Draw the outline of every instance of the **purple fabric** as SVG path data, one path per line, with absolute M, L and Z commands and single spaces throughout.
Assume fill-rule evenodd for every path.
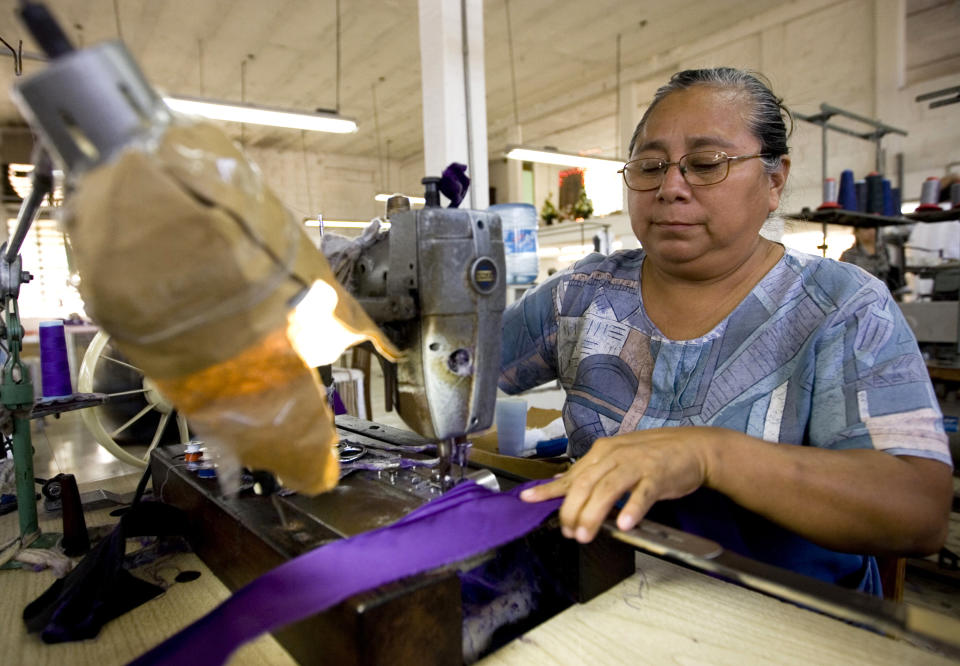
M 335 415 L 347 414 L 347 410 L 338 392 L 335 388 L 329 388 L 330 393 L 331 405 L 333 408 Z
M 468 190 L 470 182 L 470 178 L 466 174 L 467 166 L 461 163 L 453 162 L 443 170 L 439 186 L 440 192 L 446 196 L 450 201 L 449 208 L 457 208 L 464 198 Z
M 362 591 L 452 562 L 464 559 L 516 539 L 533 529 L 560 505 L 561 499 L 532 504 L 522 502 L 518 496 L 523 488 L 540 482 L 536 481 L 503 493 L 490 491 L 472 482 L 465 482 L 391 525 L 316 549 L 275 568 L 238 591 L 210 613 L 132 662 L 138 666 L 157 664 L 223 664 L 234 649 L 260 635 L 320 612 Z

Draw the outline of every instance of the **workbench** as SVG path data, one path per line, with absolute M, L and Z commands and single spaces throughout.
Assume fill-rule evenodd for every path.
M 482 665 L 662 663 L 703 664 L 919 664 L 958 663 L 933 652 L 865 630 L 638 552 L 637 573 L 587 603 L 571 607 L 483 660 Z M 163 595 L 108 623 L 95 640 L 55 645 L 44 645 L 36 634 L 27 634 L 21 618 L 23 607 L 46 589 L 53 580 L 52 572 L 0 571 L 4 600 L 0 607 L 0 643 L 3 647 L 3 664 L 102 666 L 122 665 L 209 611 L 230 594 L 228 590 L 194 554 L 184 552 L 153 572 L 170 581 L 178 571 L 195 570 L 202 574 L 197 581 L 175 584 Z M 239 650 L 229 662 L 234 665 L 255 664 L 283 665 L 296 663 L 271 636 L 265 636 Z M 135 488 L 137 475 L 92 484 L 96 487 L 123 493 Z M 0 541 L 17 534 L 16 513 L 0 516 Z M 87 527 L 115 522 L 106 508 L 86 514 Z M 41 529 L 52 532 L 61 530 L 59 518 L 48 519 L 40 507 Z

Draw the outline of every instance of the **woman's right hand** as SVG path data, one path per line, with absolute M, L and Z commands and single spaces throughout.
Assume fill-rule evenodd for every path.
M 709 477 L 710 449 L 723 439 L 741 434 L 724 428 L 691 426 L 664 428 L 632 432 L 596 440 L 588 453 L 564 474 L 551 482 L 525 490 L 521 495 L 521 500 L 533 502 L 565 496 L 559 515 L 563 534 L 585 544 L 592 540 L 616 502 L 627 492 L 631 495 L 617 516 L 617 527 L 622 530 L 633 529 L 657 500 L 679 498 L 691 493 L 706 483 Z

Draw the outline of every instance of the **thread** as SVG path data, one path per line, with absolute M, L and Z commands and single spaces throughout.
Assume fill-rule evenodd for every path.
M 892 185 L 889 179 L 884 178 L 882 181 L 882 214 L 886 216 L 894 216 L 899 214 L 899 212 L 895 210 L 892 193 Z
M 843 209 L 851 211 L 858 210 L 857 196 L 853 171 L 851 170 L 844 170 L 841 174 L 839 187 L 838 202 Z
M 856 211 L 861 212 L 865 212 L 866 210 L 868 194 L 868 188 L 866 180 L 860 179 L 855 182 L 855 187 L 857 204 Z
M 939 178 L 935 177 L 929 177 L 923 182 L 921 194 L 920 203 L 916 210 L 919 211 L 930 211 L 941 210 L 938 202 L 939 196 Z
M 817 209 L 821 210 L 841 208 L 841 206 L 838 202 L 838 187 L 836 179 L 832 178 L 825 178 L 823 185 L 823 202 Z
M 203 461 L 203 455 L 204 451 L 202 442 L 192 440 L 186 444 L 184 458 L 187 468 L 191 470 L 196 470 L 200 468 Z
M 42 392 L 44 398 L 60 398 L 72 395 L 72 389 L 63 321 L 46 321 L 39 324 L 40 349 L 41 356 Z
M 878 172 L 872 172 L 866 176 L 866 190 L 867 188 L 865 207 L 865 212 L 873 214 L 883 214 L 884 209 L 883 194 L 883 178 Z
M 953 209 L 960 208 L 960 182 L 956 182 L 951 185 L 950 190 L 950 196 L 951 206 Z

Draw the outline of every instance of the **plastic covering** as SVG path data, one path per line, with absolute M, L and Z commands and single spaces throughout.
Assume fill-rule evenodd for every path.
M 338 476 L 333 418 L 315 371 L 304 362 L 288 336 L 288 313 L 317 280 L 333 288 L 332 314 L 315 333 L 316 341 L 328 344 L 334 330 L 369 340 L 389 359 L 400 355 L 352 297 L 341 288 L 325 260 L 294 217 L 264 183 L 260 173 L 219 129 L 211 125 L 182 123 L 170 127 L 150 148 L 134 147 L 78 179 L 76 194 L 69 200 L 65 222 L 81 281 L 80 290 L 90 314 L 112 337 L 124 354 L 158 384 L 166 396 L 187 415 L 190 425 L 210 445 L 223 447 L 248 467 L 274 471 L 288 488 L 312 494 L 334 486 Z M 336 357 L 343 349 L 331 350 L 329 356 Z

